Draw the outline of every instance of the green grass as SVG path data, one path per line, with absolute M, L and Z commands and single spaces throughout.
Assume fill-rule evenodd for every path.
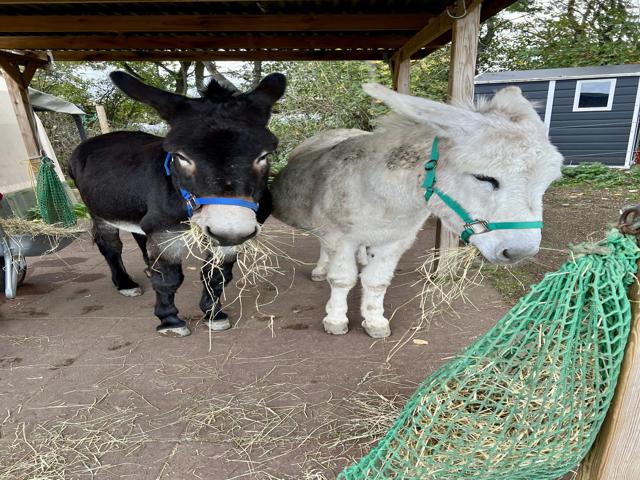
M 554 182 L 553 186 L 558 187 L 572 187 L 587 186 L 595 188 L 610 188 L 627 187 L 631 189 L 640 189 L 640 165 L 627 170 L 617 169 L 610 168 L 601 163 L 591 162 L 574 167 L 563 167 L 562 172 L 562 178 Z

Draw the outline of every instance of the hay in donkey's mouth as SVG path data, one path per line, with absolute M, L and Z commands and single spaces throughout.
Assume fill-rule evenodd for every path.
M 202 262 L 201 271 L 205 281 L 221 269 L 222 265 L 226 259 L 236 258 L 236 272 L 234 276 L 234 284 L 238 292 L 234 299 L 225 298 L 227 306 L 241 299 L 243 293 L 250 288 L 255 289 L 256 294 L 255 304 L 257 309 L 273 302 L 278 295 L 278 286 L 271 280 L 274 274 L 282 275 L 286 273 L 283 266 L 283 260 L 295 267 L 300 261 L 292 257 L 278 245 L 282 243 L 278 237 L 285 233 L 272 228 L 265 229 L 257 236 L 239 245 L 231 247 L 220 247 L 194 222 L 189 222 L 189 229 L 171 242 L 177 241 L 184 242 L 188 255 Z M 258 286 L 267 286 L 269 290 L 273 292 L 273 298 L 263 299 Z M 292 231 L 285 234 L 291 237 Z M 207 281 L 204 285 L 209 288 Z

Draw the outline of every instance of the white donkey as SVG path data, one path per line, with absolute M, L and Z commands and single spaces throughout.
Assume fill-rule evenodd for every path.
M 378 338 L 390 335 L 389 321 L 384 316 L 384 297 L 399 259 L 415 240 L 417 233 L 430 214 L 438 216 L 447 227 L 478 248 L 485 258 L 492 263 L 512 263 L 537 253 L 541 239 L 543 194 L 553 180 L 559 177 L 562 157 L 548 139 L 546 129 L 532 106 L 517 87 L 509 87 L 497 92 L 493 99 L 475 106 L 455 106 L 397 93 L 377 84 L 365 84 L 365 92 L 387 104 L 395 113 L 385 118 L 374 132 L 343 129 L 324 132 L 305 141 L 292 152 L 288 165 L 277 176 L 273 183 L 274 215 L 285 223 L 317 234 L 321 241 L 320 259 L 312 275 L 318 281 L 328 278 L 332 290 L 323 324 L 327 333 L 342 334 L 348 332 L 347 295 L 358 279 L 357 253 L 366 248 L 367 260 L 360 274 L 363 291 L 361 310 L 364 328 L 370 336 Z

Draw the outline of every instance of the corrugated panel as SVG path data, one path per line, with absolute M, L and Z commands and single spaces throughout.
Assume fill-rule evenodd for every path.
M 550 130 L 550 137 L 552 141 L 564 155 L 567 163 L 574 164 L 586 161 L 596 161 L 611 165 L 620 166 L 624 165 L 639 77 L 622 77 L 617 79 L 613 102 L 612 111 L 573 112 L 573 107 L 576 85 L 576 80 L 557 81 Z
M 547 95 L 548 91 L 548 82 L 544 81 L 539 82 L 514 83 L 510 84 L 505 83 L 489 84 L 481 84 L 475 86 L 475 94 L 476 98 L 483 96 L 491 97 L 499 90 L 507 86 L 518 86 L 526 98 L 533 103 L 534 107 L 542 119 L 544 119 Z

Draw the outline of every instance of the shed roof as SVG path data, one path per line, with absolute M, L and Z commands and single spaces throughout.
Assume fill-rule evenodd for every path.
M 173 59 L 288 60 L 387 59 L 415 35 L 426 28 L 433 30 L 426 45 L 414 54 L 414 58 L 423 57 L 448 42 L 451 36 L 454 0 L 263 0 L 257 1 L 235 0 L 166 1 L 158 0 L 96 0 L 82 1 L 34 0 L 28 1 L 0 0 L 0 49 L 23 50 L 51 50 L 56 60 L 162 60 Z M 516 0 L 483 0 L 481 12 L 482 21 L 512 4 Z M 467 6 L 480 0 L 465 0 Z
M 626 64 L 624 65 L 616 65 L 545 69 L 484 73 L 477 76 L 475 80 L 475 84 L 522 82 L 548 80 L 615 77 L 626 76 L 640 76 L 640 64 Z

